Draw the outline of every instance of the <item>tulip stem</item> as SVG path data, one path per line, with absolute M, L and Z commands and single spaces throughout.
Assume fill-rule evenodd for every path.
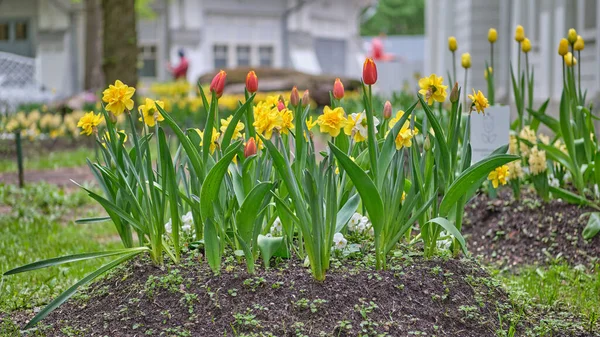
M 468 111 L 467 108 L 467 82 L 468 68 L 465 68 L 464 87 L 464 91 L 463 98 L 464 96 L 463 103 L 464 107 L 463 108 L 465 112 L 469 112 L 470 108 Z
M 457 78 L 456 77 L 456 66 L 455 57 L 455 53 L 456 52 L 452 51 L 452 58 L 453 74 L 453 81 L 450 82 L 456 82 Z
M 532 101 L 531 103 L 532 98 L 530 94 L 529 85 L 529 80 L 530 82 L 529 75 L 529 70 L 528 53 L 525 53 L 525 63 L 526 87 L 524 91 L 523 100 L 523 108 L 525 105 L 525 100 L 527 100 L 527 104 L 528 108 L 532 109 Z
M 583 98 L 581 83 L 581 59 L 580 52 L 578 49 L 578 56 L 577 58 L 579 62 L 578 63 L 578 83 L 579 97 L 580 105 L 584 105 Z
M 519 84 L 520 83 L 521 75 L 521 42 L 518 42 L 518 76 L 517 80 Z

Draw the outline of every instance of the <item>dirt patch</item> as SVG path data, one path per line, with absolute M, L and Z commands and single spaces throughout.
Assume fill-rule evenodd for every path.
M 48 336 L 63 336 L 66 332 L 90 336 L 326 336 L 450 336 L 473 337 L 498 336 L 499 331 L 507 331 L 511 320 L 523 331 L 529 326 L 529 316 L 516 315 L 506 293 L 478 264 L 471 261 L 411 258 L 392 264 L 391 270 L 378 272 L 365 268 L 362 260 L 349 269 L 337 263 L 324 282 L 316 282 L 304 267 L 288 262 L 268 271 L 261 271 L 254 275 L 249 275 L 231 259 L 220 276 L 214 276 L 204 263 L 200 263 L 196 254 L 177 266 L 155 267 L 146 259 L 137 259 L 86 290 L 75 300 L 70 300 L 42 322 L 47 327 L 42 331 Z M 583 333 L 562 330 L 551 336 L 589 336 Z M 27 315 L 13 315 L 22 325 Z
M 86 165 L 81 167 L 62 168 L 51 170 L 26 170 L 24 173 L 25 184 L 30 183 L 44 182 L 62 187 L 66 189 L 75 189 L 80 188 L 71 181 L 71 179 L 81 184 L 94 182 L 94 177 L 90 170 Z M 18 183 L 18 172 L 6 172 L 4 173 L 0 173 L 0 183 L 17 185 Z
M 569 263 L 592 265 L 600 256 L 600 234 L 588 241 L 583 239 L 582 232 L 587 223 L 588 217 L 579 217 L 584 213 L 593 211 L 593 209 L 570 204 L 560 200 L 552 200 L 546 203 L 533 192 L 524 190 L 520 201 L 516 201 L 508 189 L 502 189 L 496 199 L 491 199 L 485 194 L 478 195 L 467 205 L 463 230 L 471 252 L 482 257 L 489 262 L 512 266 L 523 264 L 545 264 L 560 258 L 566 259 Z

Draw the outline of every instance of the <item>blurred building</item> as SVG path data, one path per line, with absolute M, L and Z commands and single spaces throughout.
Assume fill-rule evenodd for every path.
M 597 0 L 426 0 L 426 22 L 425 73 L 433 72 L 445 76 L 451 69 L 451 55 L 448 49 L 447 40 L 449 36 L 455 36 L 458 42 L 457 59 L 457 77 L 462 82 L 464 74 L 460 64 L 460 55 L 468 51 L 472 57 L 472 65 L 468 79 L 468 89 L 477 88 L 485 92 L 487 87 L 484 77 L 485 61 L 490 59 L 490 47 L 486 34 L 491 26 L 498 30 L 498 40 L 494 47 L 495 71 L 497 99 L 505 104 L 512 95 L 510 75 L 510 65 L 517 67 L 518 44 L 514 40 L 515 27 L 520 24 L 524 27 L 526 35 L 531 41 L 532 49 L 529 54 L 529 61 L 535 72 L 535 87 L 534 92 L 536 101 L 542 101 L 552 97 L 556 102 L 560 97 L 562 86 L 562 63 L 557 51 L 559 39 L 565 37 L 569 28 L 575 28 L 585 41 L 585 49 L 581 54 L 582 76 L 582 86 L 588 89 L 588 97 L 595 98 L 600 90 L 600 23 L 597 19 L 600 15 L 600 7 Z
M 155 0 L 151 5 L 156 15 L 151 19 L 138 20 L 139 70 L 142 79 L 163 81 L 171 78 L 166 68 L 167 62 L 177 63 L 177 51 L 183 48 L 190 63 L 187 80 L 195 81 L 199 75 L 216 69 L 242 66 L 287 67 L 315 74 L 325 73 L 356 77 L 360 76 L 361 67 L 362 41 L 359 35 L 359 13 L 366 0 Z M 86 5 L 92 1 L 52 0 L 0 0 L 0 51 L 29 58 L 34 66 L 35 80 L 42 86 L 58 93 L 71 94 L 82 90 L 85 79 L 86 44 Z

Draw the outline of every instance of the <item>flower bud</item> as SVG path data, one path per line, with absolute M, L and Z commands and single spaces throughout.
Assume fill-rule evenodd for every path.
M 391 117 L 392 113 L 392 106 L 390 101 L 389 100 L 385 102 L 383 110 L 383 115 L 384 119 L 388 119 Z
M 425 151 L 429 151 L 430 150 L 432 146 L 431 147 L 431 142 L 429 133 L 428 133 L 424 141 L 424 142 L 423 146 Z
M 363 68 L 363 80 L 364 84 L 368 85 L 372 85 L 376 83 L 377 79 L 377 70 L 376 65 L 372 58 L 367 58 L 364 63 Z
M 301 102 L 303 108 L 309 105 L 310 103 L 310 96 L 309 91 L 310 90 L 306 89 L 303 94 Z
M 491 43 L 493 43 L 497 41 L 497 32 L 495 28 L 490 28 L 488 32 L 488 41 Z
M 583 38 L 579 35 L 578 35 L 575 43 L 574 44 L 574 50 L 579 51 L 583 50 L 585 46 L 585 44 Z
M 454 36 L 450 36 L 448 39 L 448 47 L 451 52 L 453 52 L 457 50 L 457 41 L 455 37 Z
M 461 63 L 463 68 L 467 69 L 471 67 L 471 57 L 469 53 L 463 53 L 461 57 Z
M 249 138 L 245 146 L 244 150 L 244 154 L 245 158 L 247 158 L 257 153 L 257 148 L 255 140 L 252 136 L 251 138 Z
M 249 71 L 246 77 L 246 88 L 249 93 L 255 93 L 258 89 L 258 79 L 254 71 Z
M 560 56 L 564 56 L 567 54 L 568 50 L 568 43 L 567 39 L 563 38 L 562 38 L 559 43 L 558 49 L 558 53 Z
M 524 29 L 522 25 L 517 25 L 515 32 L 515 40 L 518 42 L 522 42 L 525 38 L 525 34 Z
M 577 65 L 577 60 L 570 51 L 566 55 L 564 55 L 564 61 L 567 66 L 567 67 L 571 67 L 575 65 Z
M 521 47 L 523 52 L 526 53 L 528 53 L 531 49 L 531 43 L 529 39 L 527 38 L 525 38 L 522 43 Z
M 450 96 L 450 101 L 453 103 L 457 102 L 459 98 L 458 86 L 458 82 L 455 82 L 455 83 L 451 91 Z
M 210 91 L 216 93 L 217 97 L 221 97 L 224 89 L 226 77 L 226 72 L 222 70 L 220 70 L 218 74 L 215 75 L 210 84 Z
M 344 96 L 344 87 L 340 79 L 338 78 L 336 78 L 333 88 L 333 97 L 339 100 L 343 98 Z
M 281 111 L 285 109 L 286 107 L 285 108 L 285 103 L 281 100 L 279 100 L 277 106 L 278 111 Z
M 574 28 L 570 28 L 568 32 L 567 39 L 570 44 L 574 44 L 576 42 L 577 38 L 577 33 L 575 29 Z
M 290 98 L 290 102 L 293 107 L 299 106 L 298 105 L 300 100 L 298 91 L 296 86 L 294 86 L 291 91 Z

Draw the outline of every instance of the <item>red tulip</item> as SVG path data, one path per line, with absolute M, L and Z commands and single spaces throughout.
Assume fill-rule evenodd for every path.
M 285 109 L 286 107 L 283 101 L 279 100 L 277 105 L 278 111 L 281 111 Z
M 247 158 L 257 153 L 257 148 L 256 143 L 254 138 L 249 138 L 245 146 L 244 151 L 244 156 Z
M 344 96 L 344 87 L 340 79 L 338 78 L 336 78 L 333 88 L 333 97 L 339 100 L 343 98 Z
M 392 113 L 392 106 L 389 100 L 385 102 L 383 111 L 383 115 L 385 119 L 389 119 L 391 117 Z
M 221 70 L 220 70 L 218 74 L 215 75 L 211 82 L 210 87 L 210 92 L 214 91 L 216 93 L 217 97 L 221 97 L 222 96 L 225 84 L 226 77 L 227 75 L 225 71 Z
M 290 97 L 290 101 L 291 105 L 295 107 L 299 104 L 300 100 L 298 91 L 296 86 L 294 86 L 291 92 Z
M 372 58 L 367 58 L 364 63 L 363 68 L 363 82 L 367 85 L 372 85 L 376 83 L 377 79 L 377 70 L 376 65 Z
M 249 71 L 246 77 L 246 88 L 249 93 L 255 93 L 258 89 L 258 79 L 254 71 Z

